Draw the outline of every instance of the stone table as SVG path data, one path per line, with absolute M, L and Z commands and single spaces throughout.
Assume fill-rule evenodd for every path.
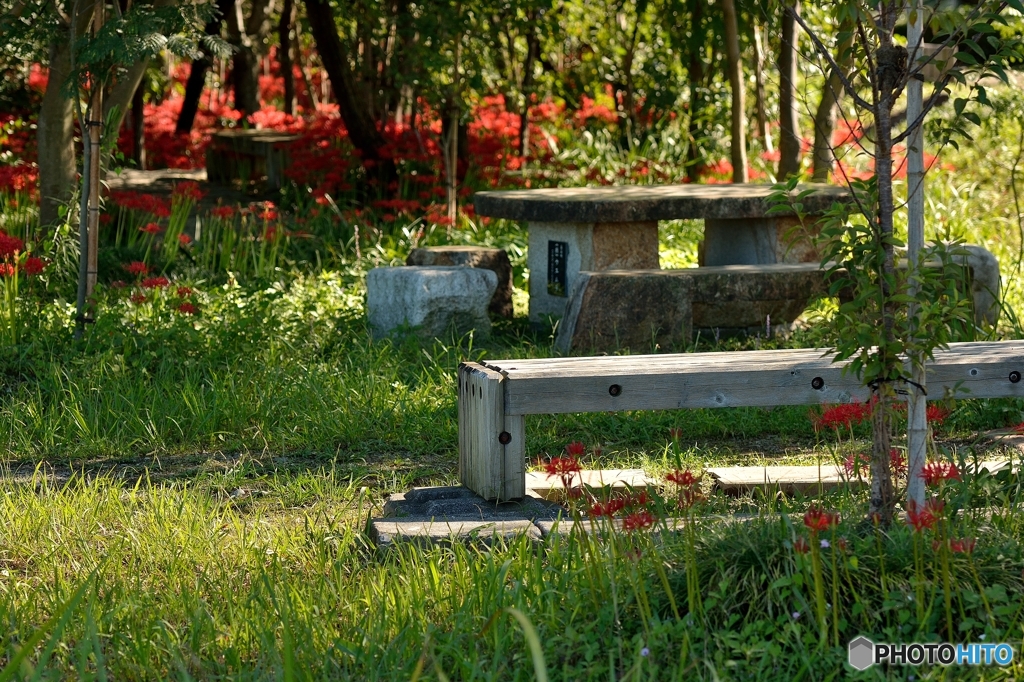
M 290 164 L 289 145 L 299 139 L 298 135 L 263 129 L 228 129 L 213 133 L 206 155 L 208 177 L 210 182 L 228 184 L 235 180 L 263 180 L 269 189 L 281 189 L 285 180 L 284 173 Z
M 683 184 L 662 186 L 625 186 L 586 188 L 560 188 L 480 192 L 474 198 L 475 211 L 480 215 L 528 222 L 529 226 L 528 265 L 530 272 L 530 321 L 541 322 L 548 315 L 562 316 L 575 277 L 580 271 L 659 269 L 657 225 L 659 220 L 704 219 L 706 229 L 700 265 L 749 265 L 816 261 L 817 255 L 809 241 L 790 238 L 790 231 L 800 226 L 794 212 L 768 214 L 768 198 L 773 192 L 772 185 L 709 185 Z M 835 201 L 849 201 L 847 189 L 825 185 L 802 185 L 797 191 L 813 190 L 802 199 L 803 212 L 812 219 L 823 214 Z

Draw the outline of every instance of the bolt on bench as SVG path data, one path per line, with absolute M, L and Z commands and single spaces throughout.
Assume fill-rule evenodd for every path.
M 508 360 L 483 363 L 462 363 L 458 370 L 459 465 L 461 484 L 488 500 L 513 500 L 525 496 L 525 415 L 612 411 L 821 404 L 868 400 L 869 392 L 854 375 L 842 375 L 843 363 L 833 363 L 820 349 L 785 350 Z M 935 400 L 950 395 L 961 398 L 1024 397 L 1024 341 L 951 344 L 948 350 L 938 351 L 927 367 L 928 397 Z

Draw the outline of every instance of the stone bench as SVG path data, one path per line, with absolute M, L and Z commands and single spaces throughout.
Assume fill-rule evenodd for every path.
M 271 130 L 251 129 L 230 129 L 214 133 L 206 153 L 207 176 L 209 181 L 220 184 L 231 184 L 236 180 L 246 181 L 250 180 L 263 181 L 268 189 L 281 189 L 285 180 L 284 172 L 290 164 L 289 145 L 299 139 L 298 135 L 282 133 Z
M 460 364 L 458 372 L 459 469 L 461 484 L 488 500 L 518 499 L 525 495 L 526 415 L 641 410 L 657 410 L 757 406 L 834 404 L 869 399 L 869 392 L 854 375 L 843 375 L 844 363 L 833 363 L 822 349 L 785 350 L 510 360 Z M 951 344 L 948 350 L 937 351 L 927 366 L 928 397 L 937 400 L 949 395 L 963 398 L 1024 397 L 1024 341 Z
M 795 264 L 741 265 L 665 270 L 612 270 L 580 273 L 568 300 L 565 313 L 559 325 L 555 347 L 560 353 L 581 352 L 610 352 L 626 349 L 636 352 L 652 352 L 686 348 L 696 332 L 710 338 L 750 335 L 769 336 L 772 329 L 788 329 L 811 301 L 827 292 L 824 272 L 814 263 Z
M 690 185 L 569 188 L 482 192 L 474 196 L 475 211 L 480 215 L 528 222 L 529 235 L 528 257 L 531 322 L 542 323 L 547 316 L 561 317 L 578 272 L 620 269 L 643 270 L 659 268 L 658 220 L 702 219 L 705 226 L 701 265 L 713 266 L 741 264 L 751 265 L 818 261 L 818 256 L 809 240 L 792 238 L 799 222 L 794 212 L 769 213 L 772 185 Z M 813 221 L 836 202 L 851 200 L 847 189 L 825 185 L 803 185 L 796 191 L 813 190 L 800 199 L 805 214 Z
M 420 247 L 411 249 L 405 263 L 410 266 L 459 266 L 488 269 L 494 272 L 497 278 L 497 284 L 488 309 L 492 316 L 512 319 L 513 313 L 512 291 L 513 287 L 512 267 L 508 255 L 503 249 L 477 246 L 459 246 Z

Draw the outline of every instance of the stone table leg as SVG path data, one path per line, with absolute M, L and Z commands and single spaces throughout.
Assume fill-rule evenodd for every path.
M 544 323 L 548 316 L 562 317 L 575 278 L 580 271 L 597 271 L 615 269 L 659 269 L 657 221 L 622 223 L 562 223 L 530 222 L 529 227 L 528 260 L 530 305 L 529 314 L 531 323 Z

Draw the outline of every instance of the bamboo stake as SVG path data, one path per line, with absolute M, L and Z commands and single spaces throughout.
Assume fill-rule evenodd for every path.
M 918 354 L 910 357 L 912 381 L 922 388 L 910 386 L 908 410 L 908 431 L 907 502 L 923 506 L 925 495 L 924 481 L 921 474 L 925 463 L 928 432 L 925 389 L 926 379 L 923 358 Z M 912 299 L 917 295 L 918 289 L 914 277 L 920 265 L 919 261 L 924 242 L 924 201 L 923 122 L 909 136 L 907 153 L 908 175 L 908 266 L 911 277 L 909 292 Z M 912 69 L 920 54 L 923 28 L 923 10 L 920 0 L 912 0 L 908 10 L 908 48 L 910 52 L 908 63 Z M 910 80 L 907 86 L 907 120 L 913 122 L 920 116 L 922 108 L 922 81 L 916 78 Z M 912 320 L 916 312 L 916 304 L 911 301 L 909 312 Z M 911 328 L 911 334 L 917 333 L 917 329 Z

